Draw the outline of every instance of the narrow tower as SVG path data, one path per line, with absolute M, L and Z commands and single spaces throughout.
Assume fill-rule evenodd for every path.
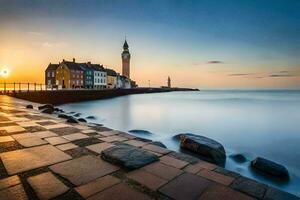
M 130 58 L 129 47 L 127 43 L 126 38 L 123 46 L 123 51 L 121 55 L 122 59 L 122 75 L 130 79 Z
M 168 77 L 168 81 L 167 79 L 168 87 L 169 88 L 171 88 L 171 80 L 169 76 Z

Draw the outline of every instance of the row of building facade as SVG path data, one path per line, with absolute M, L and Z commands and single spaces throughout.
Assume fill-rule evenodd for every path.
M 129 89 L 127 88 L 137 87 L 134 81 L 130 80 L 129 74 L 130 60 L 130 56 L 127 43 L 126 40 L 123 46 L 122 61 L 122 75 L 121 75 L 112 69 L 104 68 L 103 65 L 97 64 L 92 64 L 91 62 L 83 63 L 77 63 L 74 58 L 73 61 L 68 61 L 64 60 L 58 64 L 49 64 L 45 71 L 45 83 L 48 88 L 60 88 L 73 89 L 77 88 L 94 89 L 109 89 L 122 88 Z M 129 56 L 124 57 L 124 52 L 129 54 Z

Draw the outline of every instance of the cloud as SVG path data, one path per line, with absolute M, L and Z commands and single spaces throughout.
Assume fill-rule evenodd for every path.
M 228 76 L 246 76 L 253 75 L 253 73 L 238 73 L 234 74 L 228 74 Z
M 64 42 L 46 42 L 42 43 L 42 46 L 46 48 L 52 48 L 55 47 L 53 48 L 58 47 L 67 47 L 68 45 L 68 43 Z
M 221 61 L 214 60 L 212 61 L 208 61 L 207 64 L 223 64 L 223 62 Z
M 40 36 L 45 35 L 41 32 L 30 31 L 26 33 L 28 33 L 28 34 L 36 36 Z
M 292 71 L 280 71 L 278 72 L 274 72 L 270 74 L 269 73 L 269 77 L 273 78 L 286 77 L 293 77 L 298 75 L 294 72 Z

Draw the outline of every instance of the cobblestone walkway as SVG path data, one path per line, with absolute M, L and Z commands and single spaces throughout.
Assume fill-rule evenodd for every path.
M 213 199 L 220 200 L 281 199 L 299 199 L 294 196 L 241 176 L 236 173 L 228 171 L 220 167 L 184 154 L 173 152 L 126 133 L 99 126 L 95 127 L 85 123 L 75 124 L 66 123 L 64 119 L 59 119 L 54 115 L 42 114 L 36 109 L 38 105 L 33 103 L 35 109 L 25 109 L 26 102 L 1 95 L 0 102 L 0 199 L 7 200 L 38 199 L 87 199 L 91 200 L 102 199 L 134 200 L 147 199 Z M 134 170 L 128 170 L 121 164 L 114 164 L 102 159 L 101 153 L 119 146 L 130 145 L 130 149 L 126 151 L 124 157 L 130 158 L 138 152 L 154 158 L 152 163 Z

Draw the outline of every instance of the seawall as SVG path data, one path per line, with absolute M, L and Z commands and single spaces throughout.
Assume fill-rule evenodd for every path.
M 7 94 L 7 95 L 18 98 L 30 101 L 44 104 L 48 103 L 49 104 L 58 105 L 68 103 L 86 101 L 91 100 L 104 99 L 127 95 L 135 94 L 154 93 L 166 92 L 179 91 L 196 91 L 199 89 L 179 88 L 134 88 L 132 89 L 120 89 L 98 90 L 60 90 L 38 91 L 32 91 L 12 92 Z

